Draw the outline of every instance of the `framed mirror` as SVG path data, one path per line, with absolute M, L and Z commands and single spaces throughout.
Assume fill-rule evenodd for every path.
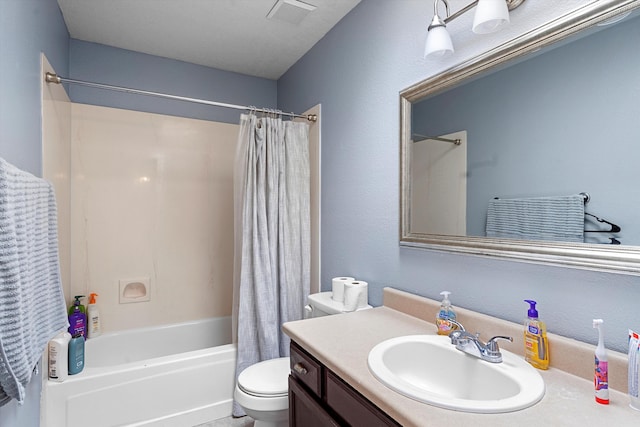
M 640 52 L 637 47 L 640 36 L 640 0 L 602 0 L 594 2 L 435 76 L 407 88 L 400 93 L 400 157 L 401 161 L 400 244 L 404 246 L 603 271 L 640 275 L 640 124 Z M 496 235 L 492 229 L 495 201 L 536 200 L 566 196 L 574 199 L 579 195 L 586 203 L 583 208 L 584 227 L 580 240 L 557 238 Z

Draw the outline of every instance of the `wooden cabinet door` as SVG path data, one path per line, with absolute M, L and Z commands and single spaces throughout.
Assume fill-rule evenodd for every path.
M 325 400 L 328 407 L 340 418 L 348 425 L 352 427 L 380 427 L 384 426 L 399 427 L 401 426 L 376 406 L 330 371 L 326 369 L 326 395 Z
M 315 398 L 304 389 L 293 376 L 289 376 L 289 427 L 340 427 L 340 424 L 334 420 L 326 410 L 317 402 Z

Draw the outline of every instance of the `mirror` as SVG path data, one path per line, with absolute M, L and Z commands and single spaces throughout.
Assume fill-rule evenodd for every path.
M 640 0 L 596 2 L 431 78 L 403 90 L 400 95 L 401 111 L 401 245 L 490 256 L 598 270 L 640 274 L 640 224 L 635 207 L 640 199 L 639 179 L 640 129 L 636 124 L 640 115 L 640 87 L 636 76 L 639 62 L 637 48 Z M 584 241 L 577 242 L 561 239 L 530 240 L 526 238 L 487 237 L 487 211 L 496 198 L 503 200 L 577 195 L 583 192 L 589 194 L 589 201 L 584 206 Z M 620 225 L 620 232 L 606 232 L 613 228 L 600 219 Z M 631 12 L 625 19 L 610 23 Z

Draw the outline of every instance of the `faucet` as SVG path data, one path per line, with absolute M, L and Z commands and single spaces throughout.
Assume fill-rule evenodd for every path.
M 478 334 L 474 335 L 466 331 L 460 323 L 455 322 L 459 328 L 459 329 L 452 332 L 449 335 L 452 344 L 456 346 L 457 349 L 466 353 L 492 363 L 502 363 L 502 356 L 497 341 L 501 339 L 507 340 L 512 342 L 514 338 L 506 336 L 494 336 L 485 343 L 480 340 Z
M 465 331 L 465 329 L 463 325 L 457 321 L 452 319 L 449 319 L 448 322 L 456 326 L 457 326 L 458 330 L 463 331 Z

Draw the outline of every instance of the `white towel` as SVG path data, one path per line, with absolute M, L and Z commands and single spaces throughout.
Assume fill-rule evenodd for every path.
M 9 402 L 12 398 L 23 404 L 25 393 L 25 387 L 31 379 L 33 371 L 43 352 L 48 341 L 68 326 L 65 303 L 61 284 L 58 254 L 56 198 L 51 184 L 17 168 L 0 158 L 0 406 Z
M 486 233 L 487 237 L 508 238 L 527 240 L 541 240 L 571 242 L 584 242 L 584 199 L 582 195 L 512 199 L 494 199 L 489 202 L 487 216 Z

